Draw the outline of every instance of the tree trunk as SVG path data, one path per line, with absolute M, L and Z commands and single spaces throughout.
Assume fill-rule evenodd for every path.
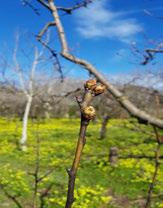
M 116 147 L 111 147 L 109 151 L 109 161 L 111 166 L 115 166 L 117 164 L 118 160 L 118 148 Z
M 26 151 L 27 147 L 26 145 L 27 137 L 27 131 L 28 119 L 31 106 L 32 100 L 32 96 L 29 95 L 27 101 L 25 110 L 23 118 L 22 132 L 22 136 L 20 140 L 20 146 L 21 150 Z
M 106 114 L 103 118 L 103 119 L 100 131 L 100 139 L 101 139 L 105 138 L 107 129 L 107 125 L 109 118 L 108 114 L 107 116 Z

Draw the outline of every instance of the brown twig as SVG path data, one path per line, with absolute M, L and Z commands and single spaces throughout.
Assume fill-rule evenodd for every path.
M 40 208 L 44 208 L 45 206 L 45 199 L 49 194 L 49 193 L 51 190 L 54 184 L 52 183 L 50 183 L 47 188 L 43 190 L 40 194 Z
M 0 185 L 0 187 L 3 191 L 7 198 L 11 200 L 16 204 L 18 208 L 23 208 L 23 207 L 18 200 L 16 196 L 11 195 L 4 187 L 5 186 Z
M 160 156 L 160 152 L 161 142 L 160 137 L 158 131 L 156 127 L 153 127 L 154 129 L 155 134 L 156 138 L 157 146 L 155 152 L 155 165 L 154 172 L 153 176 L 152 181 L 150 184 L 146 200 L 146 203 L 144 208 L 149 208 L 151 204 L 152 193 L 156 182 L 157 177 L 160 164 L 159 162 Z
M 39 196 L 40 202 L 40 208 L 43 208 L 44 206 L 44 201 L 45 197 L 47 197 L 51 189 L 54 184 L 52 183 L 51 183 L 42 191 L 40 191 L 38 187 L 39 187 L 39 185 L 43 180 L 45 178 L 53 172 L 53 170 L 51 169 L 47 171 L 44 175 L 40 176 L 39 177 L 40 171 L 40 139 L 38 135 L 37 136 L 36 153 L 35 169 L 33 173 L 29 172 L 28 174 L 33 176 L 34 178 L 34 187 L 32 203 L 32 208 L 37 208 L 38 204 L 36 203 L 38 202 L 37 198 L 37 194 L 40 193 L 40 198 Z
M 47 31 L 49 27 L 54 26 L 56 25 L 55 21 L 53 22 L 48 22 L 42 29 L 37 36 L 36 35 L 38 41 L 51 53 L 53 60 L 54 58 L 54 62 L 55 70 L 56 68 L 59 73 L 60 73 L 61 81 L 63 81 L 64 77 L 62 70 L 62 67 L 59 60 L 58 55 L 54 49 L 53 50 L 45 40 L 44 42 L 42 38 L 43 36 Z
M 32 174 L 34 178 L 34 188 L 33 197 L 32 204 L 32 208 L 36 208 L 37 206 L 37 199 L 38 187 L 39 179 L 40 163 L 40 140 L 37 134 L 37 139 L 36 152 L 36 156 L 35 169 L 33 174 Z
M 65 208 L 71 208 L 72 205 L 74 201 L 74 192 L 75 182 L 76 176 L 80 161 L 84 146 L 86 142 L 86 134 L 87 126 L 89 125 L 89 121 L 94 118 L 95 114 L 95 111 L 93 107 L 89 105 L 95 95 L 97 95 L 97 90 L 96 81 L 94 80 L 90 80 L 86 82 L 85 87 L 85 92 L 82 100 L 80 100 L 77 96 L 76 98 L 77 102 L 79 105 L 81 113 L 81 119 L 79 136 L 77 144 L 76 151 L 72 166 L 71 165 L 71 169 L 67 170 L 69 178 L 68 186 L 67 199 L 66 203 Z M 104 92 L 104 87 L 103 90 Z

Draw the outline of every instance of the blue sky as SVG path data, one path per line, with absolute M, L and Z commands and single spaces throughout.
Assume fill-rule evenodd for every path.
M 151 46 L 151 42 L 155 44 L 162 41 L 161 37 L 163 37 L 163 19 L 161 20 L 146 14 L 149 12 L 156 16 L 163 16 L 163 0 L 157 0 L 95 0 L 95 3 L 88 6 L 88 8 L 83 8 L 75 12 L 71 15 L 62 16 L 63 24 L 64 24 L 69 43 L 69 46 L 73 53 L 90 61 L 107 76 L 110 75 L 116 75 L 129 74 L 139 70 L 139 71 L 144 70 L 144 67 L 140 66 L 141 57 L 137 62 L 132 55 L 131 50 L 131 45 L 134 44 L 140 49 Z M 35 8 L 38 8 L 41 15 L 37 16 L 29 7 L 23 7 L 20 0 L 1 1 L 0 14 L 1 25 L 0 32 L 0 39 L 1 49 L 3 43 L 6 42 L 12 49 L 14 41 L 14 34 L 16 30 L 27 31 L 32 34 L 37 34 L 44 24 L 52 19 L 51 15 L 43 8 L 41 7 L 33 0 Z M 82 69 L 79 69 L 71 64 L 63 61 L 64 71 L 68 76 L 79 76 L 84 78 L 85 74 Z M 63 0 L 58 0 L 55 2 L 59 5 L 60 1 L 64 5 L 69 5 L 75 1 Z M 56 41 L 56 37 L 52 33 L 52 42 L 56 47 L 59 52 L 58 44 Z M 158 55 L 158 60 L 162 60 L 161 59 Z

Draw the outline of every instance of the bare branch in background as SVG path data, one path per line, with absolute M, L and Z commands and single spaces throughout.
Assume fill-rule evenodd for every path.
M 145 56 L 144 54 L 144 61 L 140 64 L 145 65 L 147 64 L 154 59 L 155 54 L 162 53 L 163 53 L 163 50 L 161 49 L 159 49 L 155 48 L 157 49 L 147 49 L 145 50 L 146 54 Z
M 36 71 L 40 63 L 43 63 L 41 62 L 45 61 L 43 55 L 44 55 L 45 47 L 43 46 L 39 51 L 37 47 L 34 47 L 34 51 L 33 48 L 31 53 L 34 53 L 32 62 L 30 63 L 29 68 L 29 74 L 26 73 L 24 68 L 20 65 L 22 65 L 20 60 L 18 59 L 19 45 L 20 38 L 18 32 L 16 35 L 16 42 L 13 54 L 13 60 L 14 66 L 12 66 L 13 70 L 18 78 L 18 79 L 15 80 L 19 83 L 20 83 L 20 89 L 24 94 L 26 98 L 26 104 L 23 117 L 22 130 L 22 136 L 20 140 L 20 149 L 24 151 L 27 149 L 27 133 L 28 119 L 31 108 L 32 103 L 35 95 L 35 89 L 36 75 Z M 29 60 L 28 60 L 29 62 L 31 61 Z
M 39 190 L 39 185 L 42 181 L 43 180 L 48 176 L 54 171 L 53 169 L 47 170 L 47 172 L 41 176 L 40 175 L 40 164 L 41 160 L 40 149 L 40 139 L 38 133 L 36 136 L 37 143 L 36 144 L 36 150 L 35 167 L 34 172 L 30 173 L 30 171 L 28 174 L 33 176 L 34 180 L 34 184 L 33 195 L 32 202 L 31 204 L 32 208 L 38 208 L 36 207 L 44 208 L 45 203 L 45 199 L 48 195 L 52 188 L 54 184 L 51 181 L 49 185 L 42 190 Z M 39 195 L 40 203 L 38 207 L 38 193 Z
M 12 195 L 7 191 L 3 185 L 0 185 L 0 187 L 3 191 L 6 197 L 12 201 L 13 201 L 14 204 L 19 208 L 23 208 L 23 207 L 17 198 L 17 196 Z
M 50 10 L 49 6 L 46 2 L 45 0 L 35 0 L 47 9 Z
M 48 22 L 42 29 L 37 36 L 37 38 L 39 41 L 42 37 L 47 31 L 50 26 L 55 26 L 55 22 Z
M 23 6 L 27 6 L 33 10 L 36 15 L 40 15 L 39 10 L 32 5 L 28 0 L 21 0 L 23 5 Z
M 145 208 L 149 208 L 151 204 L 152 194 L 157 178 L 159 168 L 160 164 L 159 159 L 160 161 L 160 154 L 161 142 L 162 144 L 160 137 L 160 136 L 156 127 L 152 127 L 154 128 L 155 137 L 156 137 L 157 146 L 155 152 L 155 163 L 154 172 L 151 184 L 150 184 L 147 197 L 146 201 Z
M 80 3 L 77 3 L 77 4 L 73 6 L 68 8 L 62 7 L 57 7 L 57 10 L 62 11 L 68 14 L 69 14 L 73 13 L 71 12 L 82 7 L 87 7 L 88 5 L 89 4 L 93 2 L 93 0 L 86 0 Z
M 44 47 L 50 52 L 54 61 L 54 66 L 56 71 L 57 70 L 60 74 L 61 82 L 63 81 L 64 77 L 62 70 L 62 67 L 59 60 L 58 55 L 55 51 L 55 50 L 50 47 L 48 43 L 48 41 L 44 41 L 42 37 L 43 37 L 43 36 L 47 31 L 49 27 L 54 26 L 57 24 L 54 22 L 50 22 L 46 24 L 39 33 L 36 37 L 37 37 L 37 39 L 43 46 Z
M 48 188 L 46 188 L 42 191 L 40 193 L 40 208 L 45 208 L 45 198 L 48 197 L 49 193 L 53 187 L 53 185 L 55 184 L 51 183 L 46 187 Z
M 25 86 L 25 80 L 23 76 L 23 72 L 21 67 L 18 61 L 17 56 L 18 49 L 19 45 L 19 37 L 20 39 L 18 32 L 16 35 L 15 47 L 14 50 L 13 55 L 14 69 L 19 78 L 20 84 L 23 91 L 26 96 L 28 96 L 28 91 Z

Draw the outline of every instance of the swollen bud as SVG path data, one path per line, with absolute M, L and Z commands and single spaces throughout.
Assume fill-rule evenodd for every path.
M 83 109 L 83 114 L 84 118 L 87 118 L 85 119 L 90 120 L 94 118 L 96 114 L 96 112 L 93 106 L 89 106 Z
M 91 79 L 87 81 L 86 82 L 84 85 L 85 89 L 89 89 L 90 90 L 94 89 L 94 88 L 96 85 L 96 80 L 95 79 Z
M 95 95 L 96 96 L 100 94 L 104 93 L 104 92 L 106 88 L 106 86 L 102 84 L 98 84 L 93 90 L 93 91 Z

